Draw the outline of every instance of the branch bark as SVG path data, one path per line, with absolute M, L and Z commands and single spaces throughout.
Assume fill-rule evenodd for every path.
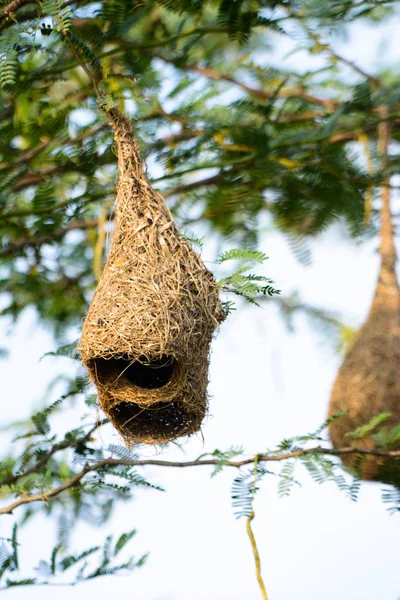
M 95 472 L 108 466 L 127 466 L 136 467 L 155 466 L 175 468 L 182 468 L 204 466 L 216 466 L 220 464 L 219 459 L 204 459 L 189 461 L 169 461 L 153 459 L 133 460 L 128 460 L 108 458 L 97 462 L 91 465 L 87 464 L 83 469 L 61 485 L 42 493 L 29 496 L 22 496 L 14 502 L 0 509 L 0 514 L 10 514 L 20 506 L 36 502 L 47 502 L 61 493 L 78 485 L 85 476 L 91 472 Z M 276 454 L 259 454 L 250 458 L 234 461 L 225 462 L 226 467 L 238 468 L 258 462 L 277 462 L 308 455 L 317 454 L 336 456 L 341 456 L 353 454 L 370 455 L 379 457 L 400 459 L 400 450 L 394 451 L 386 451 L 374 449 L 353 447 L 338 449 L 333 449 L 317 446 L 317 447 Z
M 14 484 L 19 480 L 33 473 L 37 472 L 50 460 L 52 456 L 58 452 L 66 449 L 75 447 L 91 440 L 92 434 L 100 427 L 109 421 L 105 419 L 100 421 L 99 421 L 83 436 L 73 441 L 69 441 L 67 440 L 59 443 L 53 444 L 51 448 L 35 465 L 23 472 L 18 474 L 9 476 L 0 481 L 0 487 Z
M 12 16 L 17 10 L 23 6 L 30 4 L 37 4 L 37 0 L 14 0 L 6 6 L 0 13 L 0 21 L 6 20 Z
M 178 69 L 185 71 L 194 72 L 198 73 L 210 79 L 228 82 L 238 87 L 252 96 L 267 100 L 273 99 L 277 93 L 274 91 L 268 92 L 259 88 L 254 88 L 243 83 L 237 80 L 233 77 L 227 74 L 220 73 L 214 69 L 197 65 L 182 65 L 176 66 L 176 60 L 160 55 L 151 54 L 156 58 L 174 66 Z M 296 97 L 303 99 L 311 103 L 323 106 L 330 111 L 334 111 L 337 107 L 337 103 L 330 99 L 322 99 L 309 94 L 300 88 L 295 88 L 291 89 L 281 89 L 276 96 L 285 98 Z

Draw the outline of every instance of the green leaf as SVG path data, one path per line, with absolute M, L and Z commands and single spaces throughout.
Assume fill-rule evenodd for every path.
M 361 440 L 377 428 L 381 424 L 386 421 L 391 417 L 391 413 L 383 413 L 375 416 L 366 424 L 359 427 L 354 431 L 346 434 L 346 438 L 347 437 L 353 440 Z
M 136 529 L 134 529 L 130 531 L 122 534 L 117 541 L 114 550 L 114 556 L 117 556 L 119 553 L 125 546 L 136 534 Z
M 50 425 L 48 421 L 46 412 L 42 411 L 32 416 L 32 422 L 35 427 L 35 430 L 37 434 L 45 436 L 50 432 Z
M 245 248 L 246 249 L 232 249 L 228 251 L 222 253 L 217 260 L 217 263 L 221 264 L 221 263 L 232 260 L 239 260 L 247 262 L 264 263 L 268 258 L 266 254 L 262 252 L 249 249 Z
M 11 543 L 12 550 L 11 559 L 11 566 L 10 570 L 18 570 L 19 568 L 19 557 L 18 553 L 19 549 L 19 545 L 17 539 L 18 527 L 16 523 L 13 526 L 12 532 Z
M 384 488 L 382 492 L 382 501 L 387 504 L 390 504 L 388 510 L 390 513 L 394 513 L 400 511 L 400 488 L 396 487 L 390 488 Z
M 78 555 L 70 555 L 62 559 L 59 564 L 59 569 L 63 572 L 69 569 L 81 561 L 90 556 L 99 550 L 100 546 L 95 546 L 84 551 Z
M 56 575 L 57 565 L 57 557 L 62 548 L 62 544 L 57 544 L 53 549 L 51 554 L 50 563 L 50 571 L 52 575 Z
M 56 350 L 45 353 L 41 358 L 41 360 L 46 357 L 49 356 L 65 357 L 72 358 L 76 360 L 80 359 L 77 350 L 77 346 L 78 340 L 75 342 L 63 345 Z
M 37 582 L 36 578 L 24 578 L 26 579 L 16 580 L 6 579 L 6 587 L 24 586 L 33 585 Z

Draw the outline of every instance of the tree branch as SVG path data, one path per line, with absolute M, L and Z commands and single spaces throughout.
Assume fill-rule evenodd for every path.
M 25 210 L 20 210 L 10 211 L 1 215 L 1 221 L 25 217 L 45 215 L 57 213 L 61 210 L 70 206 L 81 202 L 86 205 L 99 200 L 103 200 L 111 194 L 115 194 L 115 188 L 109 190 L 105 189 L 92 194 L 88 199 L 88 195 L 86 192 L 80 195 L 59 203 L 54 207 L 38 207 Z
M 186 184 L 182 184 L 162 192 L 163 198 L 168 198 L 172 196 L 190 191 L 197 188 L 209 185 L 214 185 L 221 181 L 222 175 L 221 174 L 213 176 Z
M 87 464 L 82 470 L 59 486 L 45 492 L 29 496 L 22 496 L 14 502 L 0 509 L 0 514 L 10 514 L 20 506 L 36 502 L 46 502 L 65 491 L 78 485 L 88 473 L 95 472 L 108 466 L 127 466 L 136 467 L 155 466 L 177 468 L 182 468 L 204 466 L 218 466 L 222 462 L 217 459 L 203 459 L 183 462 L 179 461 L 169 461 L 153 459 L 133 460 L 128 460 L 108 458 L 97 462 L 91 465 Z M 351 447 L 339 449 L 332 449 L 319 446 L 313 448 L 303 449 L 277 454 L 258 454 L 250 458 L 226 462 L 223 466 L 238 468 L 258 462 L 277 462 L 313 454 L 339 456 L 355 454 L 367 455 L 388 458 L 400 459 L 400 450 L 388 451 L 366 448 Z
M 15 24 L 14 20 L 10 18 L 15 12 L 17 10 L 30 4 L 38 4 L 37 0 L 14 0 L 0 12 L 0 29 L 5 29 Z M 39 17 L 38 11 L 29 11 L 19 16 L 18 23 L 36 19 Z M 81 6 L 92 2 L 92 0 L 68 0 L 61 4 L 61 9 L 71 5 L 76 4 Z
M 16 252 L 30 247 L 34 247 L 36 248 L 46 243 L 62 238 L 70 231 L 79 229 L 80 230 L 90 229 L 96 227 L 98 223 L 97 218 L 89 221 L 73 221 L 66 226 L 62 228 L 57 229 L 52 232 L 35 238 L 23 239 L 0 249 L 0 257 L 11 256 Z
M 4 8 L 0 13 L 0 21 L 9 19 L 17 10 L 23 6 L 30 4 L 37 4 L 37 0 L 14 0 Z
M 197 65 L 176 65 L 176 60 L 160 55 L 153 55 L 154 57 L 167 63 L 173 65 L 178 69 L 186 71 L 196 72 L 210 79 L 229 82 L 251 95 L 262 99 L 269 100 L 276 96 L 284 98 L 294 97 L 298 97 L 311 103 L 321 105 L 332 111 L 336 110 L 337 104 L 335 101 L 328 99 L 321 99 L 307 93 L 300 88 L 286 89 L 282 89 L 277 93 L 274 91 L 268 92 L 259 88 L 253 88 L 239 81 L 227 74 L 220 73 L 214 69 Z
M 52 445 L 51 449 L 33 466 L 25 471 L 17 474 L 6 477 L 2 480 L 0 480 L 0 486 L 12 485 L 21 479 L 33 473 L 37 472 L 49 461 L 52 456 L 58 452 L 66 449 L 75 447 L 91 440 L 92 434 L 101 426 L 109 422 L 108 419 L 104 419 L 99 421 L 83 436 L 72 441 L 71 440 L 67 440 Z
M 99 126 L 89 131 L 83 133 L 78 136 L 64 140 L 57 140 L 57 147 L 68 145 L 78 144 L 87 138 L 95 135 L 101 131 L 108 127 L 107 123 L 104 123 Z M 50 143 L 54 141 L 53 138 L 48 138 L 47 140 L 42 142 L 36 146 L 22 153 L 18 158 L 18 164 L 30 162 L 29 161 L 33 158 L 37 156 L 40 152 L 48 147 Z M 2 162 L 4 163 L 0 163 L 0 171 L 5 170 L 11 166 L 10 164 Z

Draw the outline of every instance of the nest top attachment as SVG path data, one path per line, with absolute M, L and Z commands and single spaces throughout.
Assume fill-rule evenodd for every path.
M 113 108 L 108 113 L 118 149 L 118 180 L 114 227 L 110 251 L 100 280 L 85 320 L 79 346 L 83 362 L 98 390 L 100 405 L 127 442 L 161 443 L 198 430 L 207 410 L 208 356 L 213 332 L 225 316 L 221 306 L 216 282 L 188 241 L 180 234 L 162 197 L 151 186 L 144 171 L 133 128 L 129 120 Z

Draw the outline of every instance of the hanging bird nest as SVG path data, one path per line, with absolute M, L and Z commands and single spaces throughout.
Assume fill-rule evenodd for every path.
M 383 422 L 382 427 L 390 429 L 400 424 L 400 292 L 394 269 L 382 265 L 374 299 L 367 319 L 350 348 L 340 369 L 332 391 L 329 410 L 330 416 L 343 410 L 347 411 L 346 415 L 333 421 L 329 428 L 331 440 L 335 448 L 342 448 L 352 446 L 374 449 L 378 447 L 373 436 L 379 432 L 379 428 L 373 429 L 371 433 L 361 439 L 352 439 L 347 434 L 370 422 L 374 418 L 384 413 L 390 413 L 391 417 Z M 383 459 L 374 455 L 358 459 L 350 455 L 342 458 L 345 466 L 354 467 L 357 461 L 362 480 L 389 482 L 400 481 L 400 461 Z
M 379 436 L 400 425 L 400 292 L 395 270 L 397 257 L 393 237 L 393 229 L 390 205 L 390 180 L 387 174 L 389 165 L 388 152 L 390 136 L 389 109 L 386 105 L 379 109 L 382 119 L 378 127 L 378 153 L 381 157 L 380 168 L 384 178 L 381 189 L 381 214 L 380 243 L 381 266 L 373 302 L 367 319 L 350 348 L 340 369 L 332 391 L 329 410 L 330 416 L 344 410 L 348 412 L 345 416 L 330 423 L 330 435 L 334 448 L 341 448 L 350 446 L 371 449 L 379 449 Z M 357 473 L 364 480 L 385 482 L 400 485 L 400 460 L 370 455 L 356 457 L 350 455 L 343 458 L 344 465 L 355 468 Z M 361 432 L 366 434 L 357 439 L 349 434 L 368 424 L 370 428 L 374 421 L 378 426 Z M 387 412 L 390 416 L 379 428 L 379 416 Z M 396 449 L 400 448 L 399 440 Z
M 180 234 L 162 197 L 151 186 L 143 169 L 133 128 L 129 120 L 113 108 L 108 113 L 118 149 L 118 180 L 114 227 L 110 251 L 84 323 L 79 346 L 83 362 L 98 390 L 100 406 L 127 443 L 164 443 L 180 436 L 198 431 L 207 410 L 208 358 L 213 332 L 224 317 L 215 280 L 189 242 Z

